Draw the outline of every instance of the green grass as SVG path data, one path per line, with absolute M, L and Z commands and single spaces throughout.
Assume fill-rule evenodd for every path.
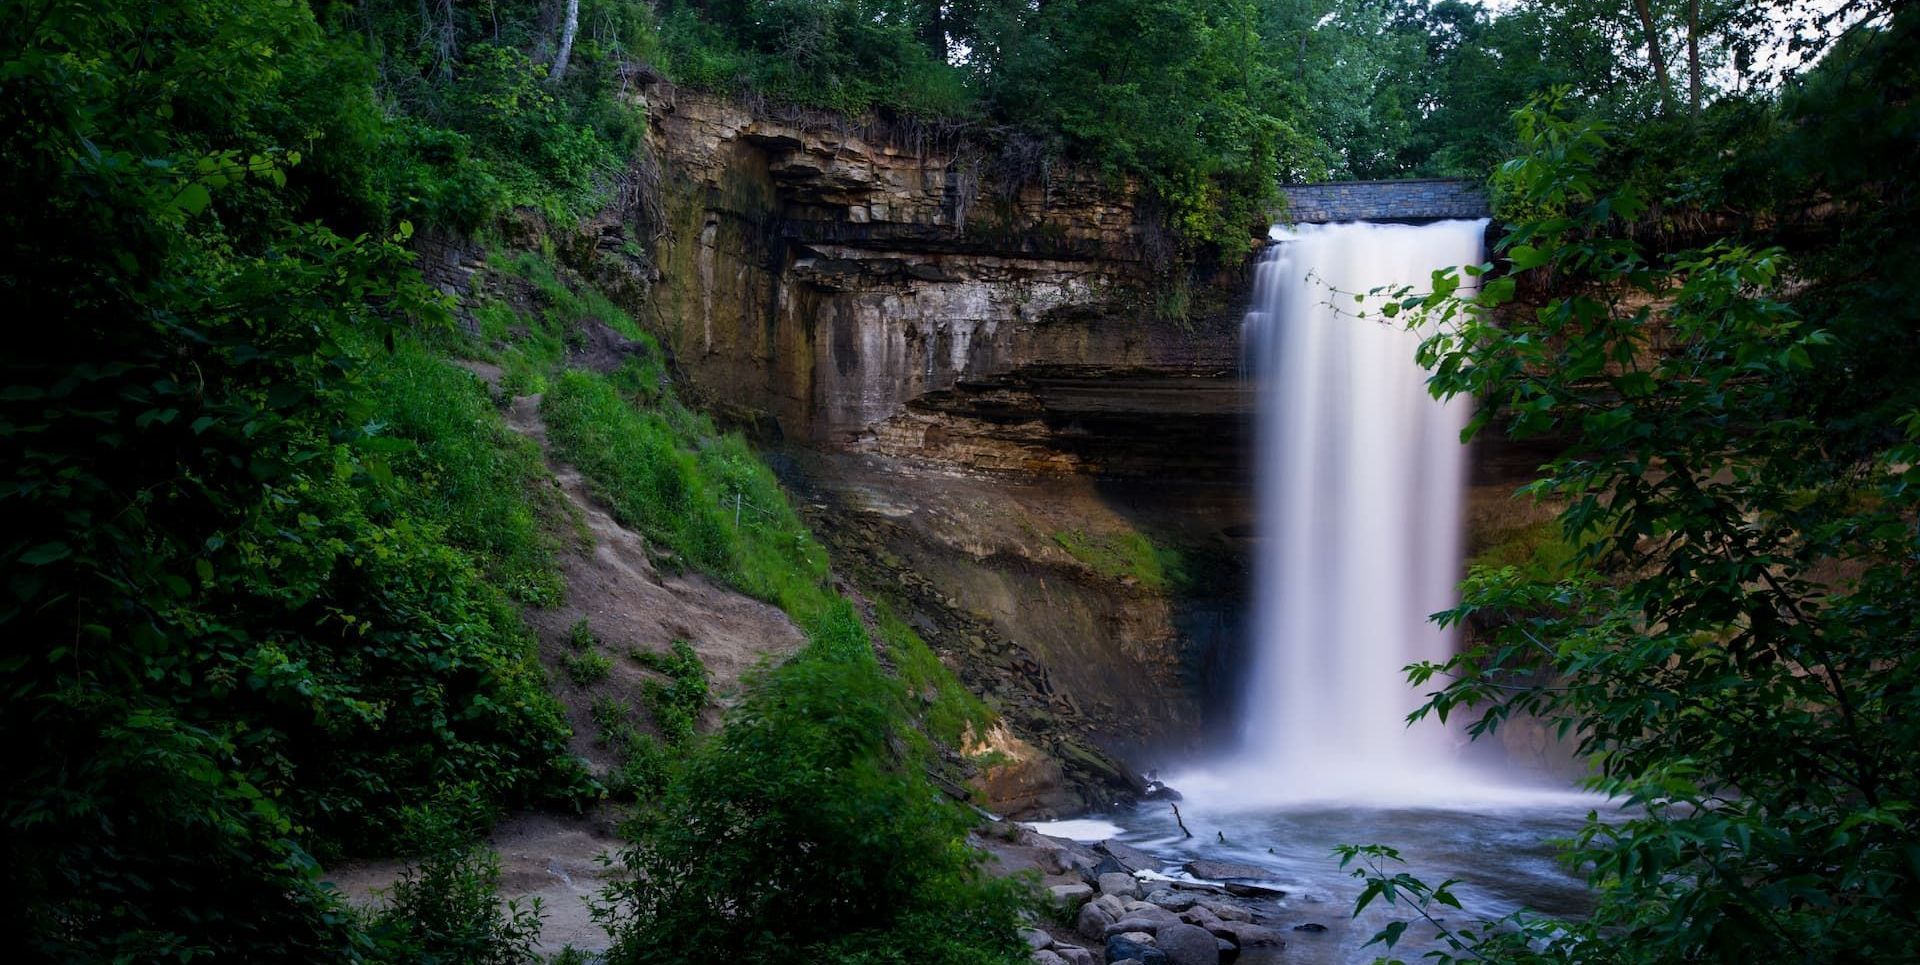
M 611 378 L 571 370 L 558 378 L 542 401 L 551 439 L 561 455 L 594 481 L 621 521 L 696 569 L 717 577 L 754 597 L 779 605 L 805 627 L 824 613 L 831 600 L 827 557 L 795 514 L 773 475 L 738 435 L 717 433 L 710 421 L 670 401 L 652 408 L 638 407 L 621 394 Z
M 962 747 L 968 730 L 982 736 L 993 724 L 996 715 L 980 699 L 964 688 L 929 646 L 885 605 L 876 603 L 877 622 L 888 657 L 901 683 L 920 706 L 919 718 L 929 736 L 955 749 Z
M 706 707 L 710 696 L 707 671 L 698 655 L 686 640 L 674 640 L 669 653 L 634 652 L 635 659 L 645 667 L 665 675 L 668 681 L 648 680 L 644 690 L 644 700 L 665 742 L 671 746 L 682 746 L 693 738 L 699 714 Z
M 366 384 L 371 410 L 369 425 L 379 428 L 378 437 L 390 441 L 386 465 L 414 481 L 415 510 L 445 525 L 448 541 L 473 554 L 490 580 L 520 603 L 541 606 L 556 604 L 564 592 L 554 561 L 555 537 L 566 510 L 547 483 L 548 475 L 536 445 L 506 428 L 483 386 L 474 375 L 435 357 L 417 343 L 401 343 L 394 352 L 377 356 L 370 364 Z
M 1172 549 L 1156 546 L 1145 536 L 1133 531 L 1097 536 L 1076 529 L 1054 532 L 1052 539 L 1073 557 L 1102 576 L 1112 579 L 1132 579 L 1149 590 L 1161 591 L 1182 586 L 1186 580 L 1181 555 Z

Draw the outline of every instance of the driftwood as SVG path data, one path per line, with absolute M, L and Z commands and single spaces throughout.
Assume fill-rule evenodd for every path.
M 1176 804 L 1169 802 L 1177 823 L 1186 838 L 1194 837 L 1186 827 Z

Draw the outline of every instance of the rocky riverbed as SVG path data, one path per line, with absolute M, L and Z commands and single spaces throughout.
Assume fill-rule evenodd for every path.
M 1029 826 L 1009 823 L 982 834 L 976 843 L 990 854 L 995 874 L 1037 873 L 1053 900 L 1053 915 L 1025 930 L 1035 965 L 1226 965 L 1277 962 L 1291 935 L 1318 935 L 1328 927 L 1288 904 L 1286 891 L 1276 885 L 1271 870 L 1242 863 L 1196 860 L 1181 863 L 1110 839 L 1090 843 L 1042 833 Z

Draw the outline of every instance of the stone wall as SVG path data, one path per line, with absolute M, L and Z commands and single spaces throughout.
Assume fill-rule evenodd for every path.
M 1282 186 L 1288 205 L 1284 218 L 1298 224 L 1358 221 L 1386 221 L 1407 222 L 1486 217 L 1491 213 L 1485 193 L 1477 182 L 1465 179 L 1417 179 L 1337 182 Z

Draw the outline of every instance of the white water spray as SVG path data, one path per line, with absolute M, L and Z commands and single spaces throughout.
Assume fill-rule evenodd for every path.
M 1359 223 L 1275 229 L 1276 243 L 1258 267 L 1252 310 L 1245 321 L 1249 366 L 1258 386 L 1257 497 L 1262 534 L 1254 572 L 1254 664 L 1248 692 L 1245 744 L 1229 797 L 1266 802 L 1319 799 L 1414 801 L 1470 794 L 1477 783 L 1457 760 L 1459 741 L 1436 721 L 1408 727 L 1404 718 L 1421 700 L 1402 670 L 1408 663 L 1449 657 L 1453 641 L 1427 617 L 1454 604 L 1462 566 L 1460 531 L 1467 454 L 1459 436 L 1471 402 L 1434 400 L 1415 356 L 1420 334 L 1379 315 L 1380 297 L 1356 302 L 1353 294 L 1400 286 L 1428 291 L 1433 269 L 1480 262 L 1486 221 L 1478 219 L 1415 226 Z

